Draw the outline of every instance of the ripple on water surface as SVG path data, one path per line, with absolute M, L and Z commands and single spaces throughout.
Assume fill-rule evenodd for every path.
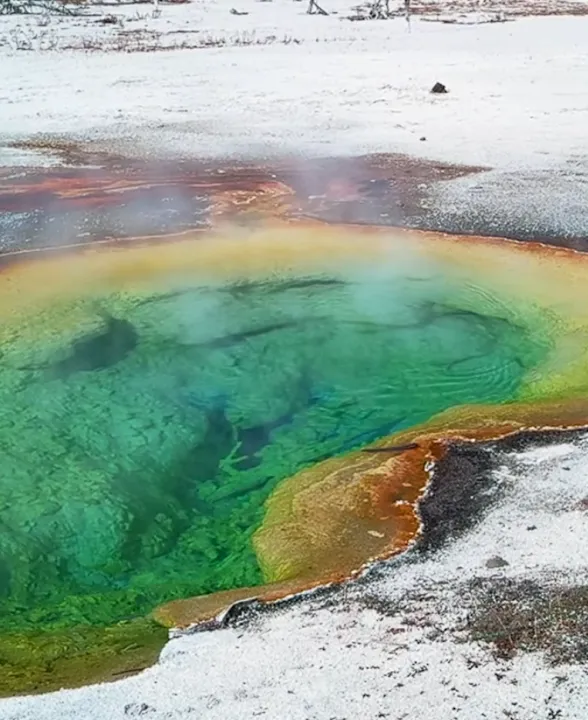
M 454 302 L 469 292 L 455 288 L 438 267 L 396 266 L 393 270 L 298 277 L 277 275 L 266 281 L 206 285 L 179 275 L 166 277 L 150 290 L 95 294 L 85 299 L 61 300 L 47 310 L 35 333 L 8 326 L 0 337 L 0 443 L 3 448 L 0 493 L 0 657 L 12 668 L 13 689 L 42 687 L 64 655 L 88 654 L 90 648 L 147 646 L 152 634 L 161 643 L 162 631 L 139 619 L 167 600 L 264 582 L 250 539 L 262 521 L 264 501 L 279 482 L 301 468 L 419 422 L 448 407 L 471 402 L 496 402 L 512 398 L 526 369 L 536 363 L 543 350 L 491 303 L 489 315 Z M 36 685 L 25 685 L 33 663 L 37 665 Z

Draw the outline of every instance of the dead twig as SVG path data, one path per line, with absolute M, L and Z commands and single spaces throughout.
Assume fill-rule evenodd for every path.
M 318 4 L 316 0 L 309 0 L 309 5 L 307 10 L 307 14 L 319 14 L 325 16 L 327 16 L 329 13 L 325 10 Z

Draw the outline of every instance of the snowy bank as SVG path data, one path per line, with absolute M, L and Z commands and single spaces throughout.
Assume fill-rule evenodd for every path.
M 255 14 L 241 18 L 222 13 L 223 22 L 249 23 L 244 30 L 276 38 L 268 44 L 140 53 L 66 51 L 28 52 L 13 50 L 8 42 L 0 47 L 0 146 L 48 134 L 72 140 L 92 141 L 93 146 L 147 157 L 259 157 L 288 154 L 329 155 L 398 152 L 445 161 L 507 169 L 558 167 L 573 173 L 586 169 L 584 89 L 588 82 L 585 48 L 588 17 L 523 18 L 510 23 L 485 25 L 446 25 L 415 20 L 409 33 L 404 19 L 355 23 L 306 15 L 301 4 L 284 0 L 279 4 L 255 3 Z M 215 34 L 220 21 L 202 11 L 201 32 Z M 438 80 L 450 88 L 447 95 L 431 95 L 430 88 Z M 159 22 L 186 11 L 183 7 L 165 7 Z M 54 29 L 58 35 L 72 31 L 68 25 Z M 15 19 L 0 19 L 0 30 Z M 271 17 L 270 27 L 263 22 L 263 12 Z M 281 42 L 286 35 L 301 42 Z M 0 153 L 3 162 L 16 162 Z

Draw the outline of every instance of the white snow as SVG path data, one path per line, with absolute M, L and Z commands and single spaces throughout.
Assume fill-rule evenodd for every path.
M 237 4 L 250 10 L 250 16 L 231 16 L 229 4 L 203 0 L 184 6 L 164 6 L 160 19 L 127 21 L 148 34 L 158 28 L 162 35 L 152 41 L 159 47 L 175 43 L 172 34 L 182 29 L 206 38 L 224 38 L 229 46 L 204 49 L 124 53 L 100 51 L 26 52 L 11 48 L 9 26 L 18 23 L 26 35 L 38 20 L 0 19 L 0 105 L 0 145 L 48 133 L 67 139 L 92 140 L 101 147 L 155 157 L 163 155 L 259 157 L 284 154 L 349 155 L 376 152 L 401 152 L 435 159 L 509 169 L 558 167 L 567 161 L 585 162 L 588 71 L 585 39 L 588 34 L 588 17 L 523 18 L 506 24 L 457 26 L 413 20 L 411 33 L 403 19 L 357 22 L 305 15 L 305 4 L 287 0 L 265 3 L 249 0 Z M 54 27 L 36 29 L 55 33 L 57 46 L 66 39 L 76 47 L 96 41 L 99 47 L 108 47 L 108 38 L 121 30 L 99 27 L 78 18 L 53 20 Z M 429 93 L 436 80 L 445 83 L 451 92 L 440 97 Z M 230 46 L 251 33 L 264 45 Z M 135 5 L 125 13 L 138 12 Z
M 519 654 L 512 660 L 496 660 L 487 646 L 466 641 L 459 627 L 466 609 L 464 587 L 473 577 L 504 577 L 573 583 L 586 582 L 588 565 L 588 513 L 577 505 L 587 495 L 588 439 L 572 444 L 567 443 L 520 453 L 503 454 L 493 476 L 504 490 L 500 500 L 484 514 L 478 526 L 427 559 L 411 563 L 385 562 L 374 576 L 342 588 L 329 605 L 311 596 L 292 606 L 262 614 L 244 626 L 180 637 L 169 642 L 158 665 L 137 676 L 117 683 L 0 702 L 0 717 L 4 720 L 113 720 L 142 716 L 152 720 L 175 719 L 222 720 L 261 717 L 271 720 L 344 720 L 388 718 L 395 720 L 432 720 L 456 718 L 467 720 L 514 718 L 521 720 L 564 717 L 568 720 L 584 720 L 588 715 L 588 685 L 582 665 L 550 666 L 540 653 Z M 381 614 L 361 601 L 371 597 L 389 605 L 411 596 L 400 614 Z M 485 562 L 497 553 L 510 564 L 497 570 L 487 569 Z

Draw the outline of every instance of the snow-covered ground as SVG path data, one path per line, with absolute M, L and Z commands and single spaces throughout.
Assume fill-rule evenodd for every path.
M 57 45 L 84 47 L 86 37 L 105 49 L 121 29 L 95 25 L 96 18 L 54 18 L 48 27 L 37 27 L 38 18 L 0 18 L 0 162 L 14 162 L 14 155 L 2 154 L 1 145 L 46 134 L 92 142 L 102 148 L 153 157 L 165 155 L 262 157 L 282 154 L 349 155 L 376 152 L 400 152 L 441 160 L 510 169 L 556 167 L 572 161 L 575 170 L 586 167 L 586 135 L 588 68 L 586 57 L 587 17 L 522 18 L 505 24 L 449 25 L 413 19 L 410 32 L 404 19 L 357 22 L 305 14 L 305 4 L 288 0 L 239 0 L 248 16 L 231 15 L 229 1 L 199 0 L 188 5 L 163 6 L 160 19 L 127 20 L 128 28 L 161 32 L 157 45 L 174 44 L 173 33 L 196 33 L 205 38 L 224 38 L 227 46 L 202 49 L 127 53 L 108 51 L 26 51 L 10 40 L 17 24 L 23 33 L 54 32 Z M 129 17 L 148 5 L 107 9 Z M 447 95 L 432 95 L 429 91 L 437 80 L 449 88 Z M 252 33 L 259 43 L 241 47 L 234 44 Z M 330 3 L 342 9 L 351 3 Z
M 511 659 L 497 659 L 490 645 L 470 639 L 466 623 L 482 602 L 475 583 L 517 583 L 535 580 L 542 584 L 585 584 L 588 576 L 588 514 L 586 510 L 588 439 L 584 436 L 517 452 L 497 450 L 493 445 L 484 451 L 493 469 L 471 477 L 472 493 L 480 481 L 498 489 L 472 529 L 423 556 L 414 551 L 399 561 L 383 563 L 359 582 L 264 612 L 250 612 L 221 630 L 184 636 L 171 641 L 163 652 L 160 664 L 135 677 L 114 684 L 0 702 L 0 718 L 7 720 L 121 720 L 128 718 L 222 720 L 262 717 L 271 720 L 376 720 L 501 719 L 526 720 L 557 718 L 584 720 L 588 715 L 588 685 L 585 664 L 560 662 L 554 666 L 541 652 L 519 652 Z M 487 567 L 497 555 L 505 563 L 500 568 Z M 572 637 L 565 642 L 582 642 L 582 638 Z
M 309 41 L 329 42 L 386 35 L 373 29 L 382 22 L 352 22 L 373 0 L 326 0 L 321 3 L 328 11 L 328 16 L 307 14 L 307 0 L 193 0 L 189 3 L 155 6 L 147 0 L 90 0 L 89 4 L 73 6 L 76 14 L 57 15 L 17 16 L 4 18 L 0 44 L 21 50 L 60 50 L 67 49 L 131 51 L 166 48 L 207 48 L 226 45 L 236 46 Z M 470 24 L 507 21 L 518 17 L 532 15 L 588 15 L 588 0 L 411 0 L 411 17 L 431 22 Z M 389 0 L 390 16 L 404 20 L 405 14 L 404 0 Z

